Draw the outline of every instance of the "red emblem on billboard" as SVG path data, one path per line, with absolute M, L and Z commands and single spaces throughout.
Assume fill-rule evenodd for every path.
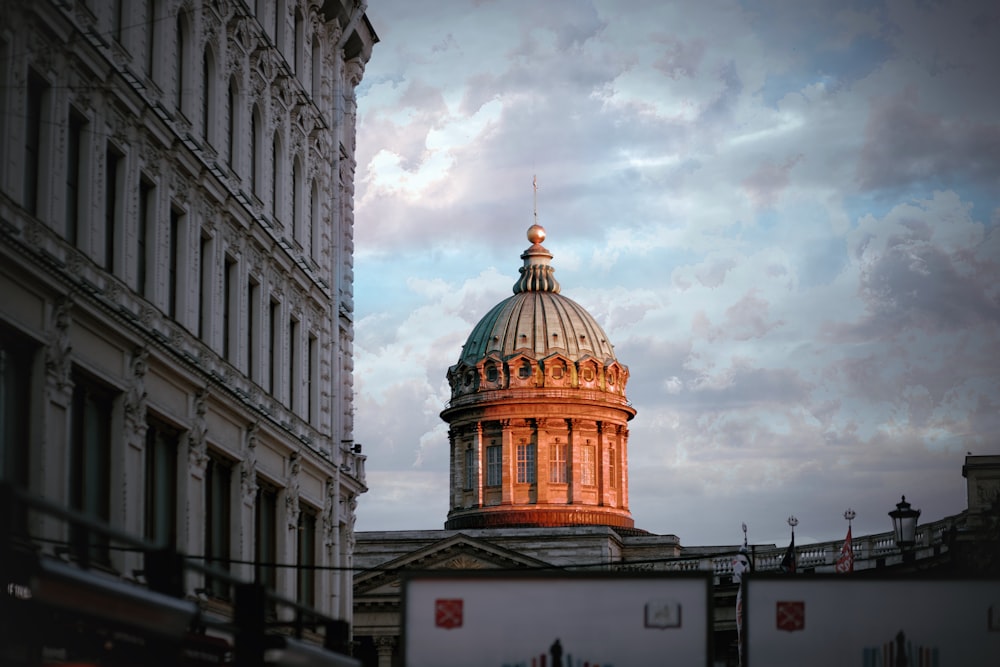
M 792 632 L 805 629 L 805 606 L 803 601 L 778 601 L 776 604 L 776 623 L 777 629 Z
M 454 629 L 462 626 L 463 622 L 463 599 L 437 599 L 435 602 L 435 626 L 447 629 Z

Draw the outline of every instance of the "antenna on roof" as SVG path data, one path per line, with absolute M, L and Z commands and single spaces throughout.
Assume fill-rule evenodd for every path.
M 537 176 L 533 174 L 533 180 L 534 202 L 534 224 L 538 225 L 537 200 L 537 193 L 538 189 L 537 184 Z

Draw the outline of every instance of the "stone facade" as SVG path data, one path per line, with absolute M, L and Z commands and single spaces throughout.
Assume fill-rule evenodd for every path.
M 451 478 L 451 507 L 446 525 L 447 529 L 591 525 L 613 526 L 625 531 L 634 529 L 628 506 L 628 422 L 636 413 L 626 399 L 627 367 L 618 362 L 608 337 L 585 309 L 561 294 L 550 261 L 553 255 L 541 245 L 546 233 L 536 224 L 527 233 L 532 245 L 521 256 L 523 263 L 513 296 L 498 304 L 473 328 L 458 362 L 447 371 L 452 397 L 441 417 L 450 424 Z
M 252 580 L 255 560 L 329 566 L 302 579 L 291 569 L 270 569 L 268 584 L 283 596 L 299 599 L 334 618 L 351 619 L 351 565 L 357 496 L 366 491 L 364 457 L 353 441 L 353 210 L 355 90 L 378 36 L 353 2 L 196 0 L 56 2 L 0 3 L 0 357 L 3 361 L 3 479 L 122 530 L 160 542 Z M 188 573 L 184 591 L 224 610 L 227 602 L 199 575 Z M 67 540 L 66 527 L 44 522 L 30 528 L 51 550 Z M 109 567 L 129 579 L 138 565 L 135 553 L 111 553 Z

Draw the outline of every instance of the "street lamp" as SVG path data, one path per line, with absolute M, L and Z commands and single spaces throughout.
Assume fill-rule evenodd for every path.
M 917 520 L 921 512 L 919 509 L 912 509 L 910 504 L 906 500 L 904 495 L 899 503 L 897 503 L 895 510 L 888 512 L 892 520 L 893 524 L 894 536 L 896 545 L 904 552 L 914 546 L 915 542 Z

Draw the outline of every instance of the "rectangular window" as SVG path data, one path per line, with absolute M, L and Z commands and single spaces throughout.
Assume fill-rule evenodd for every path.
M 282 157 L 277 133 L 272 141 L 271 170 L 272 180 L 271 184 L 272 204 L 272 218 L 278 227 L 282 227 L 281 215 L 282 211 L 281 201 L 283 185 L 282 180 Z
M 567 482 L 567 453 L 568 445 L 564 443 L 554 443 L 549 446 L 550 456 L 550 482 L 563 484 Z
M 28 485 L 29 424 L 31 388 L 31 372 L 34 354 L 34 348 L 20 336 L 0 327 L 0 478 L 23 487 Z
M 114 38 L 119 44 L 122 43 L 123 16 L 124 10 L 124 0 L 114 0 L 111 14 L 112 22 L 112 34 Z
M 31 404 L 32 367 L 36 347 L 20 336 L 0 326 L 0 479 L 26 489 L 29 484 L 29 419 Z M 26 534 L 28 527 L 27 520 L 28 516 L 26 508 L 12 517 L 13 525 L 9 526 L 19 534 Z
M 536 480 L 535 469 L 535 444 L 519 444 L 517 447 L 517 483 L 534 483 Z
M 176 545 L 177 503 L 177 458 L 179 435 L 178 431 L 155 420 L 149 420 L 146 433 L 145 472 L 145 528 L 144 535 L 147 540 L 155 543 L 172 547 Z
M 270 330 L 268 338 L 268 353 L 267 386 L 272 396 L 276 397 L 280 395 L 279 378 L 276 373 L 276 369 L 279 362 L 280 349 L 279 345 L 281 329 L 279 316 L 280 312 L 280 306 L 279 302 L 272 300 L 269 303 L 269 318 Z
M 69 113 L 67 146 L 66 185 L 66 205 L 65 238 L 73 247 L 78 244 L 78 235 L 80 212 L 83 207 L 82 201 L 81 164 L 84 155 L 83 144 L 84 130 L 87 122 L 84 116 L 71 107 Z
M 277 490 L 265 483 L 260 482 L 256 497 L 255 528 L 255 582 L 263 584 L 273 591 L 276 587 L 276 570 L 275 566 L 277 555 Z
M 208 340 L 210 335 L 212 297 L 213 293 L 213 250 L 213 239 L 202 231 L 199 247 L 199 267 L 200 279 L 198 318 L 197 335 L 202 340 Z
M 476 485 L 475 472 L 475 464 L 474 451 L 472 447 L 465 448 L 464 466 L 465 470 L 465 483 L 464 490 L 468 491 L 474 489 Z
M 24 183 L 24 208 L 30 214 L 35 215 L 38 210 L 39 184 L 42 177 L 42 159 L 41 155 L 42 133 L 42 116 L 49 93 L 49 84 L 33 70 L 29 70 L 28 77 L 26 108 Z
M 487 447 L 487 486 L 500 486 L 502 479 L 502 446 L 492 445 Z
M 11 62 L 11 56 L 9 50 L 9 44 L 3 35 L 0 35 L 0 155 L 4 156 L 8 155 L 7 132 L 9 119 L 11 115 L 9 106 L 10 90 L 7 63 Z
M 223 284 L 223 357 L 231 363 L 235 361 L 233 353 L 236 349 L 237 325 L 238 320 L 235 316 L 234 310 L 238 302 L 238 297 L 235 291 L 238 284 L 238 265 L 236 260 L 227 254 L 224 261 Z
M 318 387 L 316 382 L 316 378 L 318 374 L 318 357 L 317 352 L 318 342 L 316 336 L 310 335 L 308 342 L 308 350 L 307 369 L 308 375 L 307 392 L 307 422 L 313 424 L 314 420 L 318 413 Z
M 106 151 L 105 172 L 105 214 L 104 237 L 104 269 L 109 272 L 114 272 L 116 265 L 117 237 L 119 230 L 122 205 L 121 198 L 123 191 L 121 185 L 124 169 L 124 155 L 112 145 L 108 144 Z
M 231 548 L 230 543 L 231 522 L 232 462 L 211 453 L 208 462 L 205 475 L 206 484 L 205 541 L 205 564 L 228 571 L 230 567 Z M 221 598 L 229 598 L 229 588 L 226 582 L 208 577 L 206 581 L 206 587 L 211 595 Z
M 154 69 L 156 38 L 157 0 L 146 0 L 146 48 L 145 57 L 146 73 L 150 79 L 154 79 Z
M 171 206 L 169 228 L 168 268 L 167 303 L 168 316 L 173 319 L 177 319 L 179 308 L 179 293 L 178 284 L 181 277 L 180 268 L 180 246 L 182 227 L 183 212 Z
M 231 80 L 227 90 L 227 125 L 228 147 L 228 164 L 231 170 L 235 173 L 236 169 L 237 144 L 236 123 L 236 95 L 235 82 Z
M 316 522 L 317 513 L 310 508 L 303 507 L 299 515 L 297 537 L 298 570 L 297 583 L 297 602 L 308 607 L 314 607 L 315 600 L 316 530 Z
M 137 269 L 136 286 L 139 294 L 145 298 L 151 291 L 149 269 L 153 264 L 153 249 L 156 245 L 150 241 L 155 239 L 155 192 L 153 183 L 147 177 L 141 176 L 139 186 L 139 200 L 137 236 Z
M 321 243 L 322 231 L 319 198 L 317 194 L 317 188 L 315 180 L 311 183 L 309 198 L 309 226 L 310 250 L 311 258 L 318 263 L 321 257 Z
M 69 493 L 70 507 L 100 522 L 108 523 L 110 519 L 111 476 L 110 472 L 113 396 L 110 391 L 83 375 L 74 372 L 73 381 L 74 385 L 71 409 L 71 422 L 69 464 Z M 105 563 L 109 562 L 108 543 L 107 538 L 93 535 L 86 537 L 78 527 L 70 532 L 77 558 L 88 557 L 93 560 Z M 79 547 L 86 548 L 86 553 L 80 552 Z
M 256 348 L 258 343 L 257 332 L 259 307 L 258 302 L 260 286 L 258 282 L 251 277 L 248 282 L 247 291 L 248 304 L 247 313 L 247 376 L 252 380 L 256 380 L 258 368 L 259 354 Z
M 208 49 L 203 52 L 202 59 L 202 81 L 204 86 L 201 103 L 202 103 L 202 136 L 206 143 L 209 144 L 211 117 L 211 105 L 214 86 L 212 84 L 212 73 L 210 65 L 210 57 Z
M 301 362 L 300 357 L 298 340 L 299 330 L 299 322 L 293 318 L 290 318 L 288 329 L 288 348 L 289 352 L 288 375 L 288 387 L 286 405 L 290 409 L 294 411 L 299 409 L 300 401 L 298 383 L 300 370 L 299 367 Z
M 581 451 L 581 484 L 592 487 L 595 483 L 594 456 L 594 446 L 584 446 Z

